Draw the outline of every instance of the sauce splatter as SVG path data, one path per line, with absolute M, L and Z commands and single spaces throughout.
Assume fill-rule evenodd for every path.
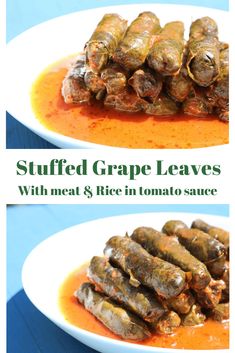
M 222 323 L 210 320 L 207 320 L 204 325 L 197 327 L 178 327 L 173 335 L 154 335 L 150 338 L 138 344 L 150 346 L 166 348 L 189 349 L 201 350 L 202 349 L 225 349 L 229 348 L 229 326 L 228 322 Z M 84 266 L 70 274 L 61 287 L 59 295 L 59 305 L 64 316 L 67 321 L 76 326 L 86 330 L 100 335 L 118 340 L 123 340 L 114 334 L 101 323 L 80 304 L 77 301 L 73 294 L 83 282 L 88 281 L 86 274 L 87 266 Z
M 38 78 L 33 86 L 31 96 L 32 106 L 36 116 L 41 123 L 48 129 L 67 136 L 84 141 L 99 144 L 117 147 L 136 148 L 173 148 L 196 148 L 220 145 L 228 143 L 229 125 L 212 116 L 205 118 L 200 118 L 188 116 L 182 114 L 169 117 L 159 117 L 148 115 L 141 113 L 130 114 L 116 111 L 106 108 L 102 104 L 82 105 L 69 105 L 65 104 L 61 95 L 61 84 L 70 64 L 73 59 L 70 57 L 52 65 L 45 70 Z

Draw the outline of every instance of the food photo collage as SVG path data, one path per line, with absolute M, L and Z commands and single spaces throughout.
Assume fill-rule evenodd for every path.
M 6 54 L 7 62 L 5 155 L 10 166 L 9 180 L 12 193 L 5 197 L 6 221 L 6 324 L 3 353 L 148 353 L 233 352 L 230 337 L 230 239 L 232 201 L 228 158 L 231 154 L 231 132 L 229 118 L 229 47 L 230 13 L 229 0 L 122 0 L 53 1 L 6 0 Z M 99 171 L 93 165 L 103 165 Z M 71 179 L 78 185 L 72 188 Z

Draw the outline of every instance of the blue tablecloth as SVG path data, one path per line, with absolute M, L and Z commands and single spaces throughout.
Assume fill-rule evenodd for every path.
M 141 0 L 92 0 L 84 1 L 70 0 L 66 1 L 62 0 L 42 0 L 38 1 L 26 0 L 7 0 L 7 40 L 10 40 L 25 30 L 37 24 L 52 18 L 84 9 L 104 6 L 124 4 L 143 3 L 160 3 L 183 4 L 210 7 L 224 10 L 228 10 L 229 0 L 160 0 L 156 1 L 152 0 L 145 1 Z M 13 148 L 56 148 L 56 147 L 36 135 L 8 114 L 6 122 L 6 147 L 10 149 Z
M 36 245 L 53 234 L 70 226 L 91 220 L 116 215 L 144 212 L 188 212 L 210 214 L 228 216 L 229 210 L 228 205 L 10 205 L 7 210 L 7 296 L 8 300 L 7 307 L 7 340 L 8 346 L 7 353 L 90 353 L 95 352 L 74 339 L 65 333 L 51 322 L 34 307 L 27 297 L 22 287 L 21 278 L 21 272 L 23 263 L 26 257 Z
M 7 133 L 6 140 L 6 148 L 9 149 L 56 149 L 59 147 L 57 147 L 45 140 L 40 137 L 19 122 L 8 113 L 7 112 L 6 119 L 6 129 Z

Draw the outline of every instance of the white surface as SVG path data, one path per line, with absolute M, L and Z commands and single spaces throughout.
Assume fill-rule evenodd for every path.
M 8 44 L 7 53 L 7 84 L 6 88 L 7 104 L 7 111 L 23 124 L 40 136 L 59 147 L 64 148 L 98 148 L 100 147 L 111 148 L 70 138 L 46 129 L 36 118 L 32 110 L 30 100 L 30 93 L 32 84 L 41 72 L 49 65 L 58 60 L 69 55 L 83 50 L 84 44 L 87 41 L 101 17 L 106 13 L 111 12 L 117 12 L 130 21 L 136 17 L 140 12 L 148 10 L 155 12 L 160 19 L 163 26 L 167 21 L 180 20 L 184 22 L 186 30 L 185 36 L 187 39 L 189 26 L 193 20 L 203 16 L 209 16 L 213 18 L 217 21 L 219 28 L 221 40 L 225 40 L 228 36 L 228 28 L 227 13 L 223 11 L 199 7 L 179 5 L 146 4 L 142 5 L 126 5 L 101 8 L 83 11 L 59 17 L 36 26 L 26 31 L 14 39 Z
M 23 267 L 22 276 L 23 285 L 27 295 L 32 302 L 37 308 L 57 325 L 71 335 L 85 344 L 103 353 L 123 353 L 140 352 L 144 353 L 159 352 L 165 353 L 172 352 L 177 353 L 182 351 L 175 349 L 168 349 L 145 346 L 129 343 L 108 338 L 83 330 L 68 323 L 64 318 L 58 307 L 58 294 L 60 286 L 69 274 L 74 270 L 86 262 L 90 260 L 92 256 L 102 254 L 105 243 L 112 235 L 124 235 L 127 231 L 130 235 L 136 227 L 143 226 L 150 226 L 160 230 L 165 222 L 170 219 L 178 219 L 183 220 L 189 227 L 194 219 L 200 218 L 211 224 L 228 229 L 228 223 L 229 219 L 225 217 L 182 213 L 144 213 L 106 218 L 81 224 L 64 230 L 49 238 L 40 244 L 30 253 L 25 262 Z M 217 353 L 226 352 L 228 350 L 216 350 Z M 184 350 L 184 353 L 190 352 L 190 350 Z

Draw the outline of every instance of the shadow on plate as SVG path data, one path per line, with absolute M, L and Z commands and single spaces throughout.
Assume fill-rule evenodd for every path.
M 96 351 L 84 345 L 63 331 L 54 324 L 41 313 L 36 308 L 30 301 L 23 290 L 21 290 L 7 302 L 7 353 L 84 353 L 97 353 Z

